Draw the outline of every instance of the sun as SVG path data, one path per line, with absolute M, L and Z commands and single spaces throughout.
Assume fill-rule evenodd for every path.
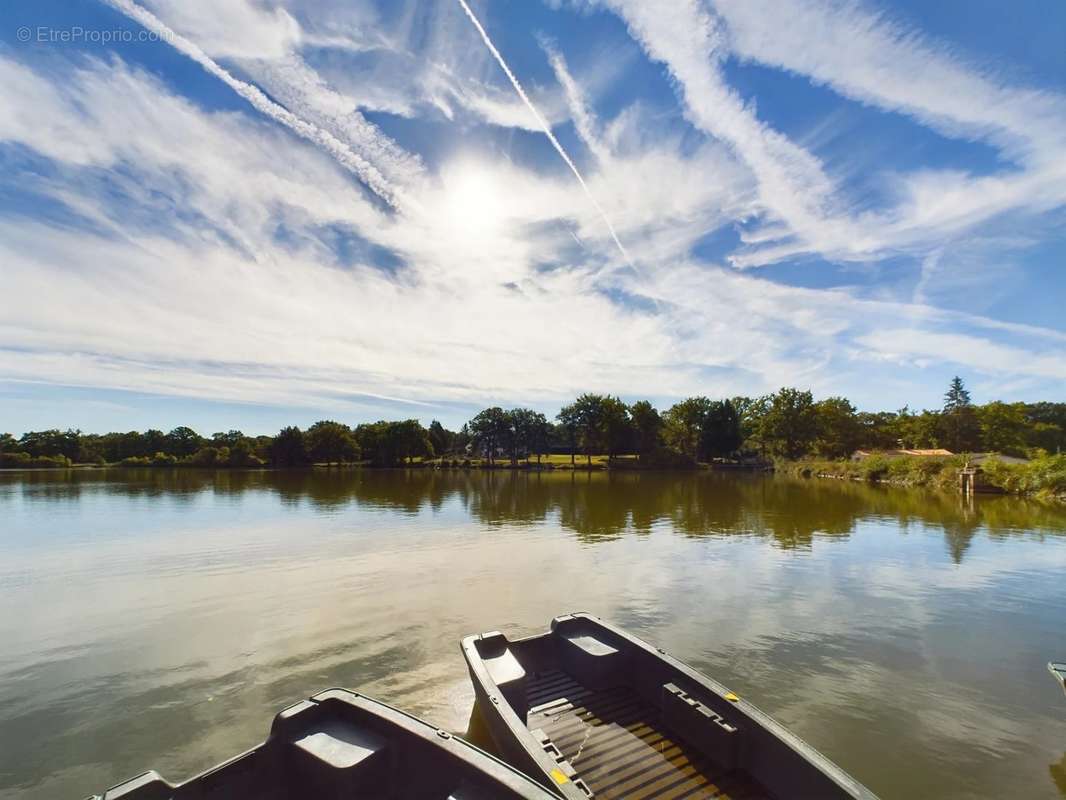
M 468 236 L 481 237 L 494 235 L 500 230 L 507 216 L 508 199 L 503 184 L 496 175 L 478 164 L 462 163 L 449 168 L 443 175 L 445 215 L 454 229 Z

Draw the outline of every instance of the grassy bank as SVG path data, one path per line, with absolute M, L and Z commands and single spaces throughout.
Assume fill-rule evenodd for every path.
M 873 456 L 860 461 L 837 461 L 815 460 L 779 461 L 775 468 L 781 473 L 801 477 L 822 477 L 883 483 L 954 491 L 958 488 L 959 472 L 965 465 L 965 456 L 954 456 L 949 458 L 903 457 L 888 458 Z M 988 488 L 1009 493 L 1066 501 L 1066 455 L 1040 457 L 1023 464 L 1008 464 L 992 458 L 981 465 L 981 483 Z
M 692 461 L 681 458 L 646 458 L 643 462 L 635 455 L 618 455 L 611 459 L 605 454 L 593 454 L 590 458 L 583 454 L 579 454 L 572 460 L 570 454 L 551 454 L 542 456 L 539 460 L 535 457 L 521 458 L 514 462 L 505 457 L 497 458 L 491 465 L 485 458 L 448 458 L 419 459 L 413 466 L 427 466 L 449 468 L 510 469 L 594 470 L 617 469 L 621 470 L 678 469 L 694 468 Z

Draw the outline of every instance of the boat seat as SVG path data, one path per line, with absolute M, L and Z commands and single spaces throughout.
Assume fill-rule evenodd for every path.
M 617 649 L 588 633 L 577 633 L 563 636 L 574 645 L 593 657 L 608 657 L 618 653 Z
M 573 630 L 562 632 L 559 637 L 559 652 L 561 664 L 564 670 L 585 686 L 597 690 L 604 689 L 622 682 L 623 674 L 623 656 L 622 652 L 594 631 L 579 626 Z
M 519 717 L 524 721 L 528 712 L 527 689 L 527 672 L 514 655 L 510 648 L 505 648 L 497 655 L 482 660 L 491 677 L 508 703 Z
M 310 787 L 321 787 L 323 796 L 331 796 L 335 793 L 352 792 L 361 788 L 384 785 L 388 768 L 387 741 L 382 737 L 351 722 L 331 721 L 314 730 L 304 732 L 291 742 L 296 770 Z

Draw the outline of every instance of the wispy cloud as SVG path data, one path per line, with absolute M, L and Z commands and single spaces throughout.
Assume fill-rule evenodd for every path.
M 542 37 L 541 42 L 557 79 L 564 88 L 569 109 L 578 135 L 600 163 L 610 161 L 610 152 L 600 140 L 597 129 L 598 125 L 593 113 L 587 104 L 583 92 L 571 74 L 563 55 L 550 40 Z
M 677 82 L 690 121 L 706 133 L 730 144 L 759 181 L 761 205 L 769 216 L 768 224 L 744 235 L 749 246 L 732 256 L 735 266 L 760 266 L 810 252 L 831 259 L 866 261 L 888 254 L 935 248 L 942 240 L 1006 212 L 1042 213 L 1066 202 L 1066 168 L 1058 155 L 1066 144 L 1066 98 L 1056 93 L 1014 87 L 915 34 L 854 2 L 820 2 L 816 0 L 713 0 L 714 13 L 695 0 L 678 3 L 668 15 L 639 0 L 601 0 L 620 15 L 651 57 L 663 63 Z M 908 115 L 945 135 L 989 141 L 1023 168 L 998 174 L 973 176 L 960 171 L 926 170 L 891 175 L 895 206 L 857 213 L 815 156 L 764 123 L 725 82 L 719 63 L 729 54 L 799 73 L 854 100 Z
M 306 121 L 267 97 L 258 87 L 236 78 L 206 54 L 200 47 L 172 30 L 151 12 L 129 0 L 105 0 L 112 6 L 154 33 L 182 53 L 195 61 L 245 99 L 260 112 L 269 116 L 295 133 L 321 147 L 328 152 L 343 166 L 354 174 L 373 191 L 393 206 L 398 207 L 401 198 L 376 167 L 330 133 Z
M 167 0 L 110 0 L 153 31 L 178 30 L 175 47 L 249 101 L 220 111 L 172 76 L 138 69 L 113 52 L 72 57 L 29 49 L 0 51 L 0 188 L 15 201 L 0 209 L 0 262 L 5 266 L 0 378 L 164 394 L 379 414 L 384 404 L 438 403 L 449 407 L 535 401 L 547 407 L 588 388 L 669 402 L 687 394 L 753 394 L 795 383 L 878 407 L 937 400 L 942 379 L 958 369 L 978 388 L 1017 395 L 1062 393 L 1063 331 L 980 314 L 1006 286 L 1011 255 L 1042 236 L 1040 229 L 971 232 L 989 214 L 1040 214 L 1049 229 L 1060 223 L 1066 174 L 1050 155 L 1056 132 L 1042 121 L 1058 101 L 1046 90 L 1032 98 L 931 40 L 896 32 L 883 45 L 898 48 L 891 87 L 877 86 L 881 73 L 822 79 L 818 70 L 847 68 L 847 53 L 826 54 L 815 36 L 804 53 L 778 52 L 773 30 L 731 2 L 677 2 L 667 15 L 634 0 L 603 0 L 622 19 L 557 10 L 571 24 L 603 26 L 613 38 L 597 54 L 549 33 L 503 58 L 481 26 L 476 48 L 466 3 L 267 8 L 234 0 L 217 23 L 198 7 Z M 835 170 L 764 121 L 728 81 L 730 54 L 805 76 L 845 96 L 949 135 L 990 143 L 1005 159 L 981 173 L 911 165 L 888 173 L 879 201 L 855 212 Z M 963 77 L 976 75 L 989 104 L 1006 91 L 1014 103 L 998 109 L 960 110 L 920 86 L 909 90 L 910 60 L 936 56 Z M 800 288 L 782 283 L 798 274 L 797 252 L 852 264 L 810 266 L 830 273 L 833 288 Z M 861 6 L 843 4 L 836 36 L 881 37 L 886 17 L 860 18 Z M 351 181 L 358 164 L 405 213 L 392 213 Z M 569 119 L 591 157 L 579 173 L 563 144 Z M 604 270 L 622 240 L 642 270 Z M 541 132 L 581 183 L 555 168 Z M 739 267 L 784 261 L 792 270 L 738 272 Z M 625 68 L 609 63 L 617 48 L 627 52 Z M 677 91 L 661 97 L 665 70 Z
M 465 0 L 457 0 L 478 32 L 487 47 L 538 124 L 557 152 L 577 179 L 588 199 L 602 219 L 609 232 L 611 237 L 626 263 L 632 265 L 632 261 L 620 240 L 611 221 L 602 207 L 590 190 L 583 176 L 553 133 L 550 125 L 546 122 L 527 95 L 517 78 L 493 43 L 479 20 Z
M 846 97 L 911 116 L 948 136 L 988 140 L 1015 158 L 1045 160 L 1060 152 L 1066 140 L 1066 98 L 1058 93 L 1012 85 L 993 70 L 971 62 L 952 48 L 892 20 L 889 13 L 874 11 L 853 0 L 711 0 L 728 25 L 728 48 L 741 57 L 797 73 L 829 86 Z

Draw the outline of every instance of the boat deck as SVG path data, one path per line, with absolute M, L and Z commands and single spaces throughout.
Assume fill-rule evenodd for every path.
M 624 798 L 628 800 L 673 800 L 707 798 L 722 800 L 772 800 L 768 794 L 745 773 L 735 770 L 723 772 L 694 750 L 669 735 L 662 725 L 659 712 L 626 686 L 600 691 L 590 690 L 562 671 L 553 671 L 532 676 L 527 688 L 530 707 L 527 724 L 531 731 L 541 731 L 562 754 L 597 799 Z

